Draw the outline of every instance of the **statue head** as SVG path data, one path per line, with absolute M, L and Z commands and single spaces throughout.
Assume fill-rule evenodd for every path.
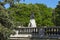
M 34 13 L 32 11 L 31 14 L 30 19 L 34 19 Z

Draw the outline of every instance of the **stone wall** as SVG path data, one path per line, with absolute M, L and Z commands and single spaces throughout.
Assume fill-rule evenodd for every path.
M 8 40 L 32 40 L 29 38 L 15 38 L 13 39 L 14 38 Z
M 24 27 L 20 28 L 16 28 L 15 32 L 16 30 L 16 34 L 15 35 L 11 35 L 10 37 L 11 39 L 10 40 L 60 40 L 60 28 L 55 28 L 57 27 L 51 28 L 42 28 L 30 27 Z M 48 38 L 55 38 L 53 39 L 47 39 Z M 42 38 L 43 39 L 41 39 L 41 38 Z M 58 38 L 59 39 L 57 39 L 57 38 Z M 45 38 L 45 39 L 44 39 L 44 38 Z
M 46 39 L 34 38 L 17 38 L 15 39 L 9 39 L 12 40 L 60 40 L 60 39 Z

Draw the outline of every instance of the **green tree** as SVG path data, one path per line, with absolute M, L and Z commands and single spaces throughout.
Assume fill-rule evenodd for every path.
M 55 24 L 56 26 L 60 26 L 60 0 L 56 8 L 55 9 L 55 16 L 56 16 L 55 20 Z
M 13 22 L 10 18 L 9 13 L 9 11 L 4 8 L 4 3 L 0 2 L 0 40 L 7 40 L 7 39 L 12 32 L 13 34 L 12 28 L 13 30 L 14 26 Z
M 8 13 L 4 10 L 0 10 L 0 34 L 2 34 L 4 36 L 0 38 L 4 40 L 8 39 L 6 38 L 9 37 L 10 34 L 14 32 L 11 31 L 14 29 L 14 25 L 12 21 L 11 22 L 11 18 L 10 20 L 9 17 Z
M 14 17 L 14 21 L 17 22 L 19 22 L 21 25 L 28 26 L 28 25 L 30 18 L 30 14 L 32 10 L 34 13 L 37 25 L 38 26 L 54 26 L 54 23 L 52 21 L 52 8 L 48 8 L 46 5 L 42 4 L 15 4 L 14 7 L 11 7 L 7 10 L 10 10 L 12 12 L 14 12 L 9 16 Z M 14 10 L 15 11 L 13 11 L 13 10 Z

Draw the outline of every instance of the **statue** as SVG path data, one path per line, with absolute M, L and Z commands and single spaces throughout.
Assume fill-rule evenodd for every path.
M 35 17 L 33 12 L 31 12 L 30 21 L 29 25 L 27 26 L 30 27 L 36 27 L 36 23 L 34 17 Z

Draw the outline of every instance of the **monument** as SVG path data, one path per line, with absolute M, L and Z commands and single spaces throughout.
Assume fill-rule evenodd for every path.
M 33 12 L 31 12 L 30 21 L 28 27 L 36 27 L 36 23 L 34 17 L 35 17 Z

